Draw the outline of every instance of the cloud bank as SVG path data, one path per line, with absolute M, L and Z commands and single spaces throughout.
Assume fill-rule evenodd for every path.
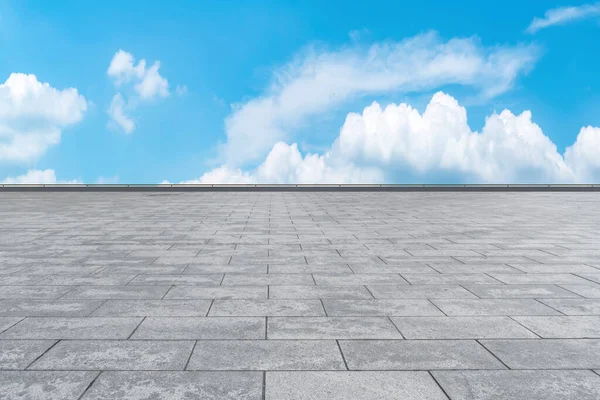
M 543 18 L 534 18 L 526 30 L 527 33 L 533 34 L 543 29 L 556 25 L 562 25 L 596 16 L 600 16 L 600 3 L 593 4 L 587 4 L 579 6 L 569 7 L 563 7 L 551 9 L 546 12 Z
M 62 130 L 81 121 L 88 106 L 86 99 L 74 88 L 60 90 L 53 87 L 48 83 L 41 83 L 34 74 L 12 73 L 4 83 L 0 84 L 0 162 L 25 163 L 33 161 L 40 157 L 52 146 L 60 143 Z
M 2 181 L 0 183 L 7 184 L 55 184 L 57 183 L 70 184 L 83 183 L 79 180 L 63 181 L 58 181 L 56 177 L 55 171 L 51 169 L 42 170 L 38 170 L 32 169 L 25 174 L 15 177 L 9 177 Z
M 413 178 L 420 182 L 439 183 L 435 177 L 450 176 L 458 183 L 558 183 L 589 182 L 600 179 L 600 128 L 588 127 L 582 128 L 575 142 L 561 156 L 556 146 L 533 121 L 530 110 L 517 115 L 508 110 L 489 115 L 481 132 L 472 131 L 468 124 L 466 110 L 455 98 L 439 91 L 434 95 L 423 113 L 407 104 L 391 104 L 383 108 L 376 102 L 365 108 L 361 114 L 353 113 L 348 114 L 337 138 L 325 154 L 301 154 L 296 144 L 277 142 L 257 168 L 249 171 L 225 164 L 188 183 L 401 183 Z
M 355 43 L 348 47 L 333 51 L 324 50 L 311 47 L 296 55 L 292 61 L 274 71 L 272 82 L 261 96 L 236 105 L 225 121 L 226 139 L 221 156 L 228 168 L 243 166 L 264 157 L 274 143 L 283 140 L 290 140 L 295 129 L 304 124 L 312 116 L 323 114 L 352 99 L 364 96 L 390 93 L 432 90 L 446 85 L 457 84 L 470 89 L 479 97 L 490 98 L 505 92 L 513 87 L 517 78 L 531 68 L 539 56 L 539 49 L 533 45 L 500 46 L 486 47 L 476 38 L 453 39 L 445 42 L 434 33 L 427 33 L 397 42 L 376 43 L 368 47 Z

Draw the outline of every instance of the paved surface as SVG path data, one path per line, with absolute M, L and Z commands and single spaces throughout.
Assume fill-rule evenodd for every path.
M 600 193 L 124 193 L 0 193 L 0 399 L 449 399 L 599 399 L 600 391 Z

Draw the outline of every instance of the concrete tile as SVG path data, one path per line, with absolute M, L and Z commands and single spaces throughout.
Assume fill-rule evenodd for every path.
M 400 275 L 394 274 L 387 274 L 315 274 L 313 275 L 317 285 L 328 286 L 361 285 L 385 285 L 389 284 L 396 285 L 409 285 Z
M 465 284 L 498 284 L 498 281 L 490 276 L 482 273 L 470 274 L 436 274 L 401 274 L 411 285 L 439 285 L 454 284 L 458 285 Z
M 540 400 L 594 400 L 600 398 L 600 377 L 590 371 L 543 371 L 433 371 L 434 377 L 451 399 L 478 400 L 515 399 Z
M 210 310 L 209 316 L 326 316 L 323 307 L 319 300 L 215 300 Z
M 265 319 L 258 317 L 202 317 L 198 318 L 192 317 L 149 317 L 144 320 L 131 338 L 136 339 L 170 340 L 191 339 L 265 339 Z
M 354 273 L 359 274 L 387 273 L 398 274 L 434 274 L 438 272 L 425 264 L 416 264 L 407 263 L 403 264 L 389 264 L 375 265 L 353 264 L 349 264 L 349 266 Z
M 0 317 L 0 332 L 2 332 L 8 329 L 22 320 L 22 318 L 14 317 Z
M 232 274 L 226 274 L 222 284 L 224 286 L 264 285 L 315 285 L 315 282 L 310 274 Z
M 539 284 L 523 285 L 518 285 L 466 285 L 465 287 L 471 292 L 482 298 L 570 298 L 577 297 L 577 295 L 562 288 L 554 285 Z
M 78 286 L 62 298 L 67 299 L 160 299 L 166 294 L 170 287 L 171 286 Z
M 97 300 L 86 301 L 66 300 L 30 300 L 22 299 L 20 300 L 0 300 L 0 316 L 17 316 L 21 317 L 32 316 L 65 316 L 80 317 L 87 316 L 100 306 L 104 302 Z
M 511 340 L 481 340 L 482 344 L 507 365 L 512 369 L 595 369 L 600 368 L 600 339 L 563 339 L 523 340 L 513 339 Z
M 147 316 L 160 317 L 200 317 L 206 315 L 211 304 L 211 300 L 108 300 L 91 315 L 97 317 L 143 317 Z
M 0 299 L 19 299 L 36 300 L 34 299 L 46 300 L 57 299 L 74 288 L 71 286 L 40 286 L 28 285 L 26 286 L 0 286 Z
M 523 299 L 435 299 L 430 300 L 445 313 L 450 316 L 487 316 L 504 315 L 508 316 L 527 315 L 560 315 L 558 312 L 534 299 L 528 298 Z
M 176 286 L 169 291 L 165 297 L 165 299 L 267 299 L 268 291 L 267 286 L 236 286 L 226 287 L 220 286 L 216 287 Z
M 440 310 L 429 301 L 424 299 L 384 300 L 348 300 L 324 299 L 323 303 L 328 316 L 440 316 L 444 315 Z
M 198 264 L 189 264 L 183 273 L 184 275 L 199 274 L 228 274 L 232 273 L 245 274 L 262 274 L 267 273 L 267 263 L 260 265 L 230 265 L 226 264 L 222 265 Z
M 0 335 L 0 339 L 127 339 L 143 319 L 139 318 L 96 318 L 88 317 L 84 318 L 74 317 L 28 317 Z
M 107 275 L 103 276 L 93 275 L 52 275 L 38 281 L 36 285 L 69 285 L 73 286 L 80 285 L 125 285 L 133 279 L 136 275 Z
M 267 336 L 270 339 L 402 339 L 401 335 L 388 318 L 380 317 L 273 317 L 268 319 Z
M 514 317 L 515 320 L 544 338 L 600 338 L 600 316 L 523 316 L 519 317 Z
M 269 291 L 269 298 L 274 299 L 325 299 L 329 298 L 346 299 L 371 299 L 373 298 L 367 289 L 363 286 L 272 286 Z
M 188 365 L 188 370 L 345 370 L 345 366 L 337 344 L 334 340 L 213 340 L 209 341 L 198 341 Z
M 113 340 L 71 340 L 60 342 L 41 357 L 29 368 L 35 370 L 158 370 L 162 371 L 173 370 L 183 370 L 192 351 L 193 341 L 145 341 L 127 340 L 123 341 Z
M 424 285 L 400 286 L 386 285 L 388 286 L 369 285 L 368 287 L 370 291 L 376 299 L 404 299 L 443 298 L 475 298 L 477 297 L 461 286 L 455 285 L 448 285 L 444 286 L 438 285 Z
M 195 285 L 216 286 L 220 284 L 223 278 L 223 274 L 203 275 L 169 275 L 165 274 L 157 275 L 144 275 L 140 274 L 128 284 L 132 285 Z
M 473 339 L 496 338 L 537 338 L 537 336 L 510 318 L 506 317 L 484 317 L 470 316 L 468 317 L 391 317 L 392 320 L 406 339 Z
M 316 265 L 298 264 L 300 265 L 289 264 L 277 265 L 269 264 L 268 271 L 269 274 L 308 274 L 319 273 L 342 274 L 352 274 L 353 272 L 348 265 L 342 264 Z
M 535 274 L 489 274 L 496 279 L 504 283 L 512 285 L 513 284 L 584 284 L 588 284 L 590 281 L 572 274 L 545 274 L 537 273 Z
M 32 362 L 54 344 L 55 340 L 0 340 L 0 370 L 13 369 L 24 369 Z
M 600 298 L 600 285 L 589 284 L 587 285 L 561 285 L 561 287 L 577 295 L 587 298 Z
M 0 373 L 0 400 L 67 400 L 78 399 L 98 374 L 97 372 L 83 372 L 71 371 L 67 372 L 45 371 L 4 371 Z
M 111 372 L 103 372 L 81 400 L 104 400 L 125 399 L 132 400 L 165 399 L 181 400 L 186 399 L 221 400 L 262 400 L 262 390 L 263 378 L 262 373 L 255 372 L 151 372 L 109 371 Z
M 542 299 L 541 302 L 567 315 L 600 315 L 600 299 Z
M 475 341 L 455 340 L 349 340 L 339 340 L 340 346 L 350 370 L 425 370 L 448 369 L 501 369 L 505 368 L 499 361 Z
M 314 400 L 323 399 L 324 394 L 328 400 L 370 400 L 374 399 L 383 400 L 419 400 L 423 399 L 434 400 L 445 400 L 446 397 L 427 372 L 355 371 L 320 372 L 267 372 L 266 379 L 265 400 Z

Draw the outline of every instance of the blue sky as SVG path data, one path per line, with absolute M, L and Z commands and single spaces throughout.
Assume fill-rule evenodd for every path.
M 478 1 L 443 2 L 435 1 L 324 2 L 310 1 L 190 1 L 150 2 L 12 1 L 0 0 L 0 85 L 0 105 L 9 111 L 0 114 L 0 182 L 60 181 L 146 183 L 193 181 L 198 182 L 576 182 L 600 181 L 600 125 L 600 7 L 597 3 L 545 1 L 504 1 L 501 5 Z M 123 112 L 133 127 L 125 128 L 114 120 L 111 104 L 120 92 Z M 119 50 L 130 56 L 111 73 L 108 68 Z M 14 79 L 7 83 L 11 74 L 34 74 L 35 80 Z M 46 111 L 43 100 L 53 104 L 61 117 Z M 14 97 L 18 87 L 29 93 L 20 100 Z M 155 77 L 149 71 L 157 60 L 160 64 Z M 385 106 L 408 104 L 414 111 Z M 77 91 L 75 98 L 62 92 L 71 88 Z M 143 83 L 149 90 L 143 94 L 136 85 Z M 48 83 L 46 89 L 35 90 L 37 83 Z M 469 122 L 460 122 L 463 109 Z

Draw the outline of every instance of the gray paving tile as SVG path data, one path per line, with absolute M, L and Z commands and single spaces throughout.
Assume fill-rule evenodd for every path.
M 466 288 L 473 293 L 482 298 L 568 298 L 579 297 L 575 294 L 558 286 L 553 285 L 541 284 L 520 285 L 514 284 L 516 285 L 465 285 Z
M 192 317 L 149 317 L 144 320 L 131 338 L 136 339 L 170 340 L 189 339 L 265 339 L 265 319 L 258 317 L 202 317 L 198 318 Z
M 350 370 L 425 370 L 448 369 L 501 369 L 505 368 L 498 360 L 475 341 L 459 340 L 339 340 L 340 346 Z
M 448 285 L 444 286 L 440 285 L 420 285 L 404 286 L 382 285 L 369 285 L 368 287 L 370 291 L 376 299 L 408 299 L 412 298 L 416 299 L 423 298 L 475 298 L 477 297 L 461 286 L 455 285 Z
M 269 274 L 311 274 L 316 273 L 343 274 L 352 274 L 353 270 L 348 265 L 342 264 L 311 265 L 303 264 L 305 265 L 289 264 L 277 265 L 269 264 L 268 270 Z
M 313 274 L 315 280 L 317 285 L 328 286 L 359 285 L 384 285 L 388 284 L 397 285 L 405 285 L 409 284 L 399 275 L 395 274 L 387 274 Z
M 195 317 L 206 316 L 211 304 L 211 300 L 108 300 L 91 314 L 96 317 L 142 317 L 146 316 L 163 317 Z
M 2 332 L 8 329 L 12 326 L 16 324 L 20 321 L 22 320 L 22 318 L 14 317 L 0 317 L 0 332 Z
M 223 279 L 223 274 L 203 275 L 170 275 L 166 274 L 154 275 L 144 275 L 140 274 L 133 279 L 128 285 L 164 285 L 162 286 L 171 285 L 198 285 L 215 286 L 220 284 Z
M 260 274 L 267 273 L 267 265 L 266 263 L 262 265 L 230 265 L 226 264 L 222 265 L 198 264 L 189 264 L 182 273 L 186 275 L 195 274 L 227 274 L 231 273 L 248 274 Z
M 346 299 L 371 299 L 373 298 L 367 289 L 363 286 L 272 286 L 269 291 L 269 298 L 274 299 L 325 299 L 329 298 Z
M 433 371 L 434 377 L 451 399 L 478 400 L 513 399 L 542 400 L 570 400 L 574 399 L 583 400 L 594 400 L 600 398 L 600 377 L 590 371 Z
M 402 339 L 401 335 L 388 318 L 380 317 L 273 317 L 268 319 L 267 336 L 270 339 Z
M 600 299 L 542 299 L 541 302 L 567 315 L 600 315 Z
M 70 400 L 79 398 L 98 374 L 97 372 L 81 372 L 71 371 L 67 372 L 45 371 L 2 371 L 0 374 L 0 400 Z
M 102 276 L 94 275 L 52 275 L 38 281 L 36 285 L 73 285 L 71 286 L 80 285 L 124 285 L 131 281 L 136 275 L 106 275 Z
M 87 316 L 100 306 L 104 302 L 97 300 L 86 301 L 66 300 L 30 300 L 22 299 L 20 300 L 0 300 L 0 316 L 18 316 L 22 317 L 31 316 L 65 316 L 80 317 Z
M 78 286 L 62 298 L 65 299 L 161 299 L 167 292 L 170 288 L 170 286 Z
M 0 286 L 0 299 L 25 299 L 29 300 L 34 299 L 42 299 L 46 300 L 57 299 L 74 288 L 71 286 L 39 286 L 30 285 L 26 286 Z
M 482 340 L 481 343 L 512 369 L 600 369 L 600 340 L 594 339 L 565 339 L 521 340 L 517 339 L 507 340 Z
M 433 285 L 456 284 L 460 285 L 463 284 L 497 284 L 500 282 L 488 275 L 482 273 L 466 274 L 441 274 L 401 274 L 410 284 L 417 285 Z
M 395 400 L 399 399 L 408 400 L 443 400 L 447 398 L 427 372 L 363 371 L 299 372 L 267 372 L 266 379 L 265 400 L 314 400 L 323 399 L 325 395 L 328 400 L 344 400 L 348 399 L 361 400 Z
M 587 285 L 560 285 L 565 289 L 580 296 L 587 298 L 600 298 L 600 285 L 589 284 Z
M 0 335 L 0 339 L 126 339 L 141 322 L 142 318 L 93 318 L 89 317 L 85 318 L 75 317 L 28 317 L 6 331 Z
M 544 338 L 600 338 L 600 316 L 523 316 L 519 317 L 514 317 L 515 320 Z
M 504 283 L 509 284 L 574 284 L 586 284 L 590 283 L 589 280 L 580 277 L 572 274 L 543 274 L 539 273 L 533 274 L 489 274 L 496 279 Z
M 440 316 L 444 315 L 436 306 L 429 301 L 424 299 L 385 300 L 348 300 L 324 299 L 323 303 L 328 316 Z
M 467 317 L 391 317 L 392 320 L 406 339 L 473 339 L 496 338 L 538 338 L 535 334 L 520 325 L 509 317 L 486 317 L 469 316 Z
M 337 344 L 334 340 L 228 340 L 224 341 L 212 340 L 210 341 L 198 341 L 195 347 L 187 368 L 189 370 L 345 370 L 345 365 Z
M 169 291 L 165 297 L 165 299 L 267 299 L 268 291 L 267 286 L 232 286 L 228 287 L 220 286 L 216 287 L 176 286 Z
M 107 400 L 120 399 L 137 400 L 160 399 L 179 400 L 190 399 L 223 400 L 262 400 L 262 390 L 263 378 L 262 373 L 251 372 L 149 372 L 111 371 L 102 373 L 92 386 L 85 394 L 82 400 Z
M 235 285 L 237 286 L 252 285 L 315 285 L 315 282 L 310 274 L 226 274 L 224 279 L 222 285 L 226 286 Z
M 484 316 L 505 315 L 509 316 L 524 315 L 560 315 L 558 312 L 534 299 L 528 298 L 523 299 L 435 299 L 430 300 L 445 313 L 450 316 Z
M 319 300 L 215 300 L 210 310 L 209 316 L 325 316 L 324 308 Z
M 192 350 L 194 341 L 165 341 L 107 340 L 71 340 L 60 342 L 47 352 L 29 367 L 34 370 L 158 370 L 162 371 L 171 370 L 183 370 Z
M 18 370 L 25 369 L 26 367 L 55 343 L 53 340 L 0 340 L 0 370 Z

